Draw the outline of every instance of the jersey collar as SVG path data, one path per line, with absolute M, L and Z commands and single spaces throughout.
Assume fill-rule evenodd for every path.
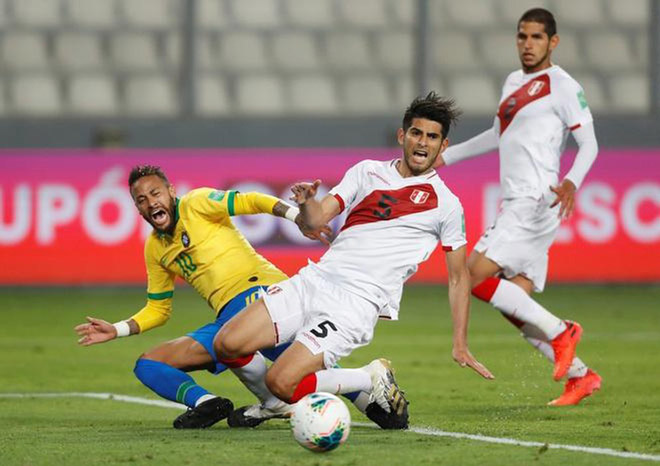
M 179 208 L 180 198 L 176 196 L 175 201 L 175 209 L 174 226 L 174 230 L 176 230 L 179 218 Z M 167 233 L 161 232 L 156 231 L 158 238 L 163 239 L 161 238 L 170 237 L 172 236 Z

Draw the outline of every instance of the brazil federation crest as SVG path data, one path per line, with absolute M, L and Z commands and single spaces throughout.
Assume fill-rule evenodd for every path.
M 530 86 L 527 91 L 528 95 L 531 96 L 537 95 L 542 90 L 545 85 L 545 82 L 539 80 L 535 80 Z
M 190 244 L 190 240 L 189 236 L 186 231 L 183 231 L 181 235 L 181 239 L 183 246 L 187 248 Z
M 415 189 L 410 196 L 410 200 L 415 204 L 422 204 L 426 202 L 429 197 L 429 193 L 425 191 L 421 190 Z

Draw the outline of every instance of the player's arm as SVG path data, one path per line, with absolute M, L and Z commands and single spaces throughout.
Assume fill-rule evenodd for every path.
M 580 187 L 583 181 L 594 162 L 598 153 L 598 145 L 594 129 L 593 121 L 584 125 L 580 125 L 571 131 L 578 146 L 578 152 L 571 168 L 560 185 L 550 188 L 557 196 L 551 207 L 560 204 L 559 218 L 569 218 L 574 210 L 574 198 L 576 190 Z
M 322 181 L 317 179 L 312 183 L 297 183 L 291 188 L 293 195 L 291 199 L 297 203 L 300 209 L 302 223 L 306 228 L 315 229 L 327 224 L 341 212 L 342 208 L 336 197 L 330 194 L 327 195 L 320 201 L 315 198 L 318 188 Z
M 470 158 L 490 152 L 498 148 L 499 143 L 495 128 L 496 127 L 492 127 L 487 130 L 462 143 L 455 145 L 450 145 L 445 151 L 438 155 L 433 167 L 437 168 L 448 165 Z
M 468 366 L 487 379 L 494 379 L 492 373 L 472 356 L 468 348 L 467 335 L 469 316 L 470 294 L 470 278 L 466 262 L 465 245 L 455 250 L 446 251 L 446 261 L 448 273 L 448 293 L 453 322 L 453 346 L 452 355 L 455 361 L 462 367 Z

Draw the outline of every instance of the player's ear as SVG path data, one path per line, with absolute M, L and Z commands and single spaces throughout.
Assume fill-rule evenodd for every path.
M 173 185 L 169 185 L 168 190 L 169 193 L 171 197 L 175 198 L 176 196 L 176 191 Z
M 440 153 L 442 153 L 446 150 L 449 145 L 450 141 L 448 137 L 445 137 L 442 142 L 440 148 Z
M 399 145 L 403 145 L 404 141 L 405 133 L 402 127 L 397 130 L 397 140 Z
M 550 39 L 549 44 L 550 51 L 553 51 L 558 45 L 560 41 L 560 38 L 558 34 L 554 34 Z

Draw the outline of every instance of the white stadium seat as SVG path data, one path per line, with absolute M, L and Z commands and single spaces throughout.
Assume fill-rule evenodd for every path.
M 372 55 L 367 42 L 366 35 L 355 32 L 344 32 L 342 33 L 332 33 L 326 37 L 327 61 L 329 66 L 343 70 L 348 69 L 361 69 L 370 68 Z
M 284 112 L 285 106 L 285 101 L 281 81 L 278 77 L 269 75 L 242 76 L 238 81 L 238 90 L 237 95 L 238 107 L 238 111 L 243 114 L 268 116 L 271 115 L 280 115 Z
M 175 26 L 178 18 L 182 12 L 180 8 L 175 11 L 175 7 L 182 2 L 173 3 L 169 0 L 120 0 L 124 19 L 126 23 L 137 28 L 170 28 Z
M 565 69 L 570 73 L 572 69 L 576 69 L 584 67 L 585 61 L 580 51 L 580 43 L 577 36 L 572 32 L 559 32 L 560 41 L 557 47 L 553 52 L 552 57 L 553 61 Z
M 14 110 L 17 115 L 38 117 L 55 116 L 61 113 L 61 97 L 57 82 L 51 75 L 28 75 L 15 77 L 11 86 Z
M 388 24 L 386 13 L 386 7 L 385 0 L 337 0 L 337 2 L 341 17 L 344 23 L 356 26 L 361 28 L 384 27 Z
M 105 29 L 113 27 L 117 24 L 117 19 L 116 14 L 117 10 L 114 0 L 67 0 L 67 4 L 68 18 L 73 24 L 92 28 L 98 28 Z
M 273 28 L 279 26 L 281 22 L 279 14 L 278 3 L 274 0 L 231 0 L 231 9 L 233 13 L 233 18 L 236 23 L 242 26 L 253 28 Z
M 117 115 L 118 109 L 118 99 L 116 87 L 112 78 L 106 75 L 81 75 L 72 77 L 69 86 L 69 106 L 70 112 L 76 115 L 107 116 Z
M 222 0 L 197 0 L 196 9 L 196 25 L 206 29 L 217 29 L 225 27 L 228 23 L 226 8 L 226 3 Z
M 628 26 L 645 26 L 649 24 L 651 16 L 650 4 L 650 0 L 607 0 L 607 5 L 611 22 Z
M 374 114 L 386 112 L 390 110 L 391 102 L 390 94 L 387 89 L 387 85 L 384 79 L 378 75 L 347 78 L 343 86 L 343 108 L 350 113 L 356 115 Z
M 393 17 L 391 22 L 411 26 L 416 22 L 417 6 L 417 0 L 390 0 L 390 7 Z
M 311 34 L 303 32 L 287 32 L 278 34 L 273 37 L 273 57 L 277 65 L 285 69 L 294 70 L 312 70 L 319 68 L 319 55 L 317 46 L 315 42 L 315 37 Z
M 55 56 L 59 65 L 68 70 L 85 70 L 102 68 L 104 64 L 99 36 L 95 34 L 85 33 L 62 33 L 56 37 L 55 44 Z
M 481 37 L 482 42 L 481 47 L 481 51 L 487 51 L 484 55 L 484 62 L 494 68 L 512 71 L 520 67 L 520 63 L 517 50 L 515 30 L 512 28 L 507 31 L 484 34 Z
M 493 115 L 496 113 L 499 96 L 495 91 L 495 87 L 490 77 L 481 75 L 476 75 L 466 76 L 462 75 L 453 77 L 450 86 L 450 95 L 456 102 L 458 106 L 467 114 L 472 114 Z
M 265 69 L 268 64 L 263 38 L 257 33 L 241 32 L 223 34 L 220 38 L 219 43 L 221 62 L 219 67 L 234 70 L 254 70 Z
M 585 46 L 588 62 L 595 67 L 605 70 L 620 69 L 625 69 L 634 66 L 634 59 L 626 37 L 620 33 L 611 31 L 589 34 L 585 39 Z
M 172 67 L 176 67 L 180 66 L 182 57 L 182 38 L 180 32 L 171 32 L 166 35 L 164 42 L 165 48 L 164 53 L 165 51 L 164 58 L 167 66 Z
M 59 0 L 13 0 L 13 5 L 14 20 L 17 24 L 35 27 L 50 27 L 59 25 L 61 18 L 61 4 Z
M 230 100 L 225 80 L 214 76 L 205 75 L 197 79 L 195 90 L 195 111 L 198 115 L 205 116 L 212 116 L 225 115 L 229 113 L 231 109 Z
M 469 34 L 462 32 L 439 32 L 432 36 L 433 40 L 429 46 L 433 62 L 438 69 L 446 72 L 447 71 L 467 69 L 473 69 L 481 66 L 474 42 L 472 38 Z
M 291 111 L 295 113 L 327 115 L 337 113 L 339 109 L 338 105 L 338 101 L 333 81 L 325 76 L 316 75 L 314 76 L 302 76 L 292 78 L 290 82 L 291 106 Z
M 476 0 L 450 0 L 445 3 L 446 10 L 453 24 L 470 27 L 480 27 L 495 24 L 495 15 L 492 1 Z
M 334 9 L 334 5 L 332 0 L 285 0 L 284 7 L 287 16 L 288 22 L 298 26 L 321 28 L 326 28 L 334 25 L 336 20 Z
M 154 75 L 152 76 L 139 76 L 131 78 L 126 85 L 125 105 L 127 113 L 133 116 L 172 116 L 177 112 L 178 104 L 172 84 L 167 78 L 160 75 Z
M 410 32 L 384 32 L 377 35 L 375 40 L 378 60 L 383 67 L 389 70 L 407 70 L 414 65 L 415 55 L 414 38 Z
M 111 38 L 111 55 L 114 62 L 119 69 L 126 70 L 153 70 L 159 68 L 159 61 L 157 56 L 155 40 L 149 33 L 130 32 L 132 33 L 118 33 Z
M 509 28 L 512 34 L 515 34 L 517 23 L 523 13 L 530 9 L 538 7 L 548 9 L 552 12 L 552 8 L 549 5 L 548 0 L 498 0 L 497 3 L 498 3 L 501 16 L 504 21 L 502 24 Z
M 602 0 L 555 0 L 553 14 L 554 12 L 560 32 L 563 25 L 580 26 L 595 26 L 602 25 L 604 21 L 603 4 Z
M 217 43 L 211 35 L 207 33 L 198 33 L 196 36 L 196 66 L 204 70 L 214 68 L 218 57 Z
M 10 69 L 19 70 L 27 70 L 31 69 L 36 70 L 46 69 L 49 64 L 49 60 L 47 56 L 45 38 L 37 33 L 25 32 L 17 32 L 15 33 L 5 33 L 3 37 L 1 46 L 2 52 L 2 58 L 5 66 Z
M 647 112 L 650 107 L 650 85 L 648 77 L 640 73 L 638 74 L 625 74 L 613 77 L 610 82 L 610 89 L 612 105 L 615 110 L 626 112 Z

